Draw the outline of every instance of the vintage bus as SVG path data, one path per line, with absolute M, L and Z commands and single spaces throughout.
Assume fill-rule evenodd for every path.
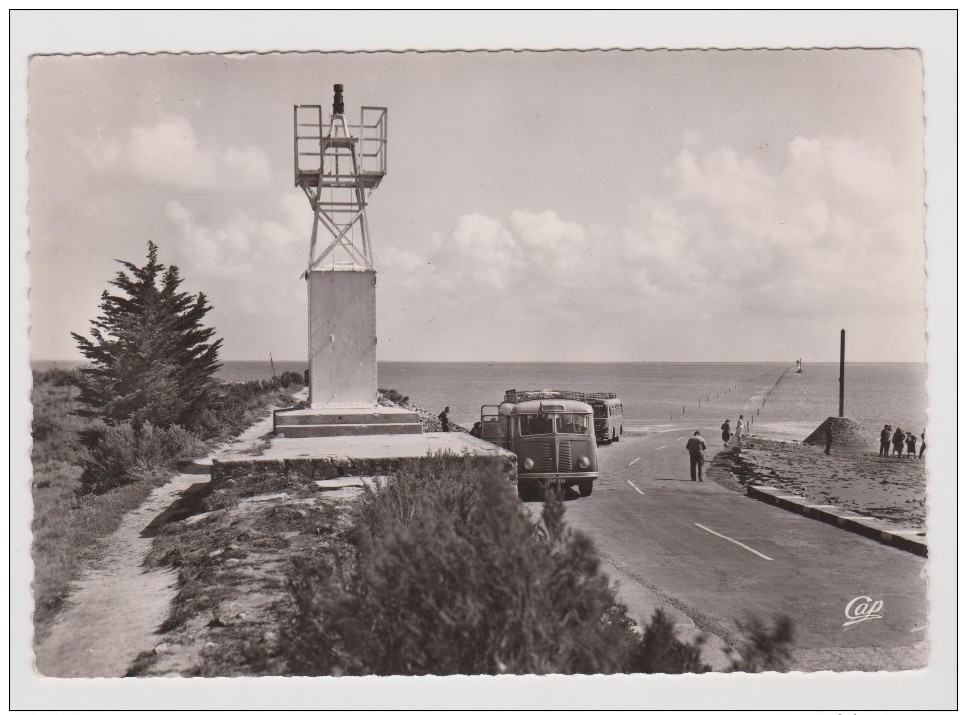
M 594 422 L 596 439 L 599 444 L 608 444 L 619 441 L 623 431 L 623 406 L 621 400 L 613 393 L 585 393 L 582 400 L 586 402 L 594 409 Z
M 593 424 L 593 408 L 585 401 L 572 398 L 577 394 L 560 391 L 536 391 L 530 392 L 511 390 L 506 393 L 501 405 L 484 405 L 481 409 L 480 429 L 482 438 L 515 453 L 517 457 L 518 487 L 521 491 L 533 486 L 560 485 L 564 487 L 577 486 L 581 496 L 590 496 L 598 473 L 598 456 Z

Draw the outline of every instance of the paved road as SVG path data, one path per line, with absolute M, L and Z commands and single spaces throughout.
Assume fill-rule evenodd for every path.
M 604 560 L 617 571 L 635 615 L 646 615 L 657 602 L 680 621 L 689 620 L 698 628 L 731 644 L 737 640 L 736 620 L 754 613 L 770 621 L 773 614 L 788 613 L 796 623 L 796 670 L 867 670 L 916 668 L 926 664 L 927 587 L 925 559 L 751 499 L 709 482 L 691 483 L 684 443 L 695 427 L 655 427 L 650 434 L 626 435 L 621 442 L 600 448 L 601 474 L 591 497 L 567 500 L 567 521 L 593 537 Z M 844 627 L 847 603 L 861 595 L 884 603 L 879 617 Z M 721 445 L 712 424 L 699 425 L 713 456 Z M 634 588 L 646 596 L 635 603 Z

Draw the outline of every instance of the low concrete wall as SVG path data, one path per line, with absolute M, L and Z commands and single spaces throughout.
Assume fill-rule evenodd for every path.
M 925 532 L 909 529 L 898 529 L 887 523 L 830 505 L 806 504 L 807 498 L 784 493 L 776 488 L 749 485 L 747 489 L 747 496 L 798 514 L 924 557 L 928 556 L 928 547 Z
M 417 466 L 427 457 L 393 457 L 371 458 L 292 458 L 280 459 L 250 458 L 239 457 L 228 460 L 213 460 L 211 467 L 211 479 L 213 487 L 217 489 L 220 482 L 230 479 L 244 479 L 249 480 L 263 478 L 268 482 L 282 478 L 287 481 L 306 482 L 341 478 L 351 476 L 367 476 L 395 474 L 406 466 Z M 511 482 L 516 482 L 517 476 L 516 456 L 512 454 L 494 455 L 466 455 L 465 459 L 490 461 Z

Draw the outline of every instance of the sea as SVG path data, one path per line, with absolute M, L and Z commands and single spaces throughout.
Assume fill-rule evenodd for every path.
M 752 422 L 752 432 L 771 439 L 803 440 L 828 417 L 839 415 L 839 363 L 803 363 L 802 373 L 795 373 L 795 363 L 546 362 L 378 362 L 378 387 L 394 389 L 410 398 L 411 402 L 436 414 L 449 405 L 452 420 L 469 428 L 479 417 L 481 405 L 498 404 L 506 390 L 563 389 L 590 392 L 614 392 L 623 402 L 625 433 L 640 434 L 673 427 L 712 429 L 712 435 L 727 416 L 734 424 L 740 414 Z M 844 416 L 858 421 L 874 440 L 885 423 L 919 435 L 927 425 L 926 365 L 916 363 L 847 363 L 845 367 Z M 271 378 L 273 367 L 269 361 L 225 361 L 217 377 L 227 381 L 244 381 Z M 274 361 L 275 373 L 290 370 L 302 373 L 308 365 L 300 361 Z M 33 368 L 42 370 L 52 367 L 72 368 L 80 364 L 75 362 L 34 361 Z

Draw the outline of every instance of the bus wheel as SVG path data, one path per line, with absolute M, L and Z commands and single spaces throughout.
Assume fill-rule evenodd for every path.
M 583 497 L 589 497 L 592 493 L 593 485 L 593 481 L 587 481 L 585 482 L 581 482 L 578 486 L 580 495 Z

